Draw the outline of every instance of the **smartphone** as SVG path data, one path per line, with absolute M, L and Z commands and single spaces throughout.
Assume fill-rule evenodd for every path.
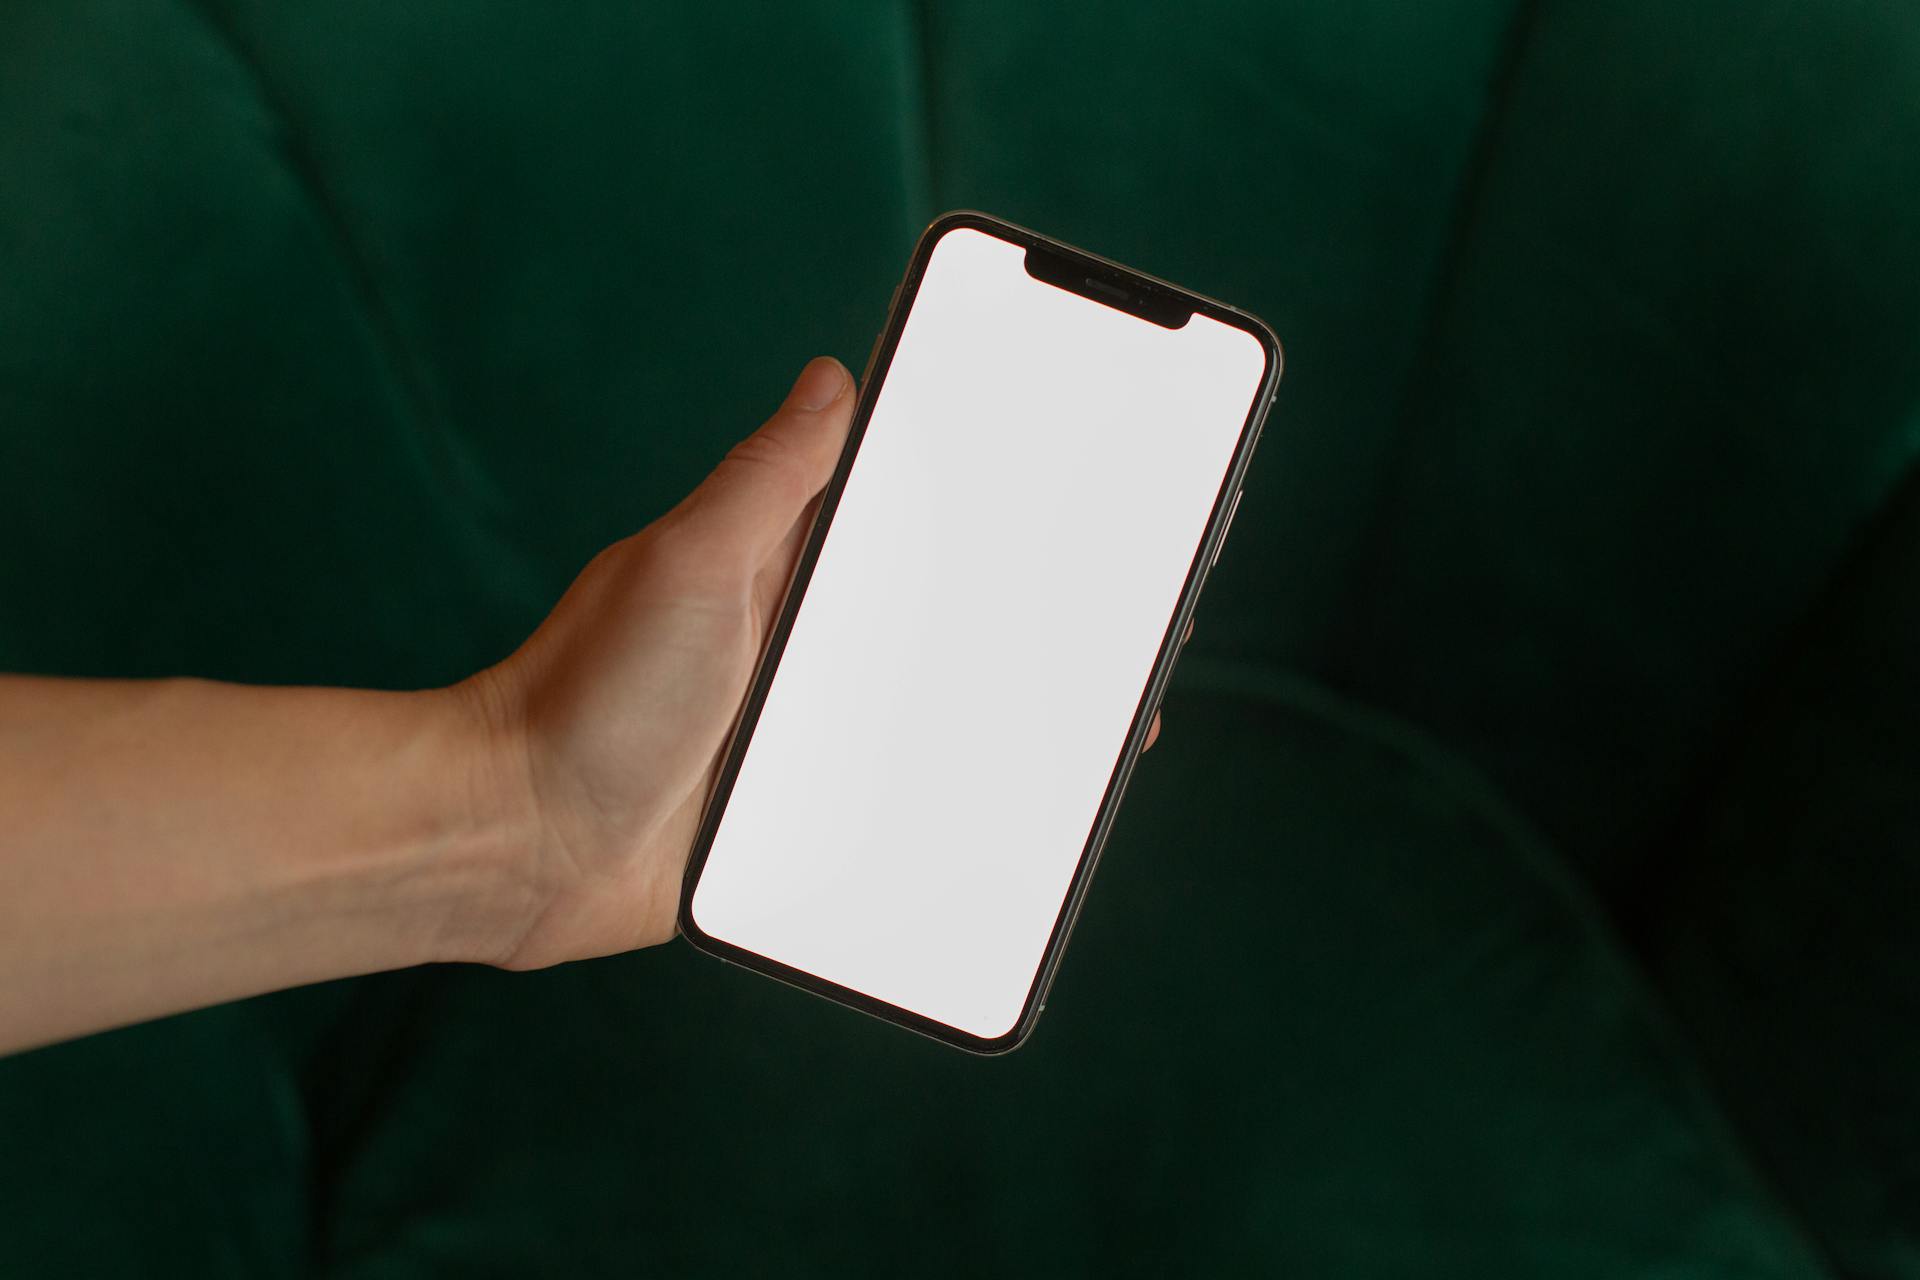
M 975 1053 L 1010 1051 L 1031 1034 L 1211 566 L 1221 550 L 1282 364 L 1281 346 L 1266 325 L 1249 314 L 978 211 L 939 217 L 920 237 L 863 375 L 847 444 L 821 503 L 720 768 L 691 855 L 678 914 L 681 932 L 700 950 Z

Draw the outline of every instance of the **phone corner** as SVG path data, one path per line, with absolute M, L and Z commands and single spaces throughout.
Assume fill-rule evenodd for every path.
M 1266 347 L 1270 361 L 1269 380 L 1276 387 L 1283 377 L 1285 365 L 1285 348 L 1276 333 L 1263 322 L 1259 322 L 1264 334 L 1263 343 Z
M 918 256 L 928 254 L 949 233 L 960 230 L 973 230 L 1000 237 L 1019 229 L 1004 220 L 981 210 L 963 207 L 949 210 L 937 216 L 926 225 L 917 239 Z
M 711 938 L 698 924 L 693 915 L 693 897 L 697 879 L 690 875 L 683 883 L 675 915 L 676 932 L 697 950 L 711 954 L 715 953 Z
M 948 1039 L 949 1043 L 976 1057 L 997 1058 L 1008 1056 L 1026 1044 L 1036 1028 L 1040 1013 L 1044 1011 L 1044 1004 L 1027 1010 L 1015 1025 L 1005 1033 L 990 1037 L 965 1033 Z
M 1274 329 L 1260 317 L 1250 312 L 1235 308 L 1233 313 L 1243 322 L 1243 326 L 1261 347 L 1266 362 L 1261 385 L 1269 387 L 1276 386 L 1283 376 L 1285 360 L 1284 346 Z

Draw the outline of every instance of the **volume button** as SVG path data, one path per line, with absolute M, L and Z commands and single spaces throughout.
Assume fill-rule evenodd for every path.
M 859 389 L 864 393 L 869 383 L 885 330 L 884 325 L 881 330 L 877 331 L 858 382 Z

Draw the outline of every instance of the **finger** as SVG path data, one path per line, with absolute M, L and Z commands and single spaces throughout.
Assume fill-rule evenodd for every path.
M 845 440 L 852 409 L 853 380 L 843 365 L 830 357 L 818 357 L 805 367 L 779 410 L 760 429 L 732 449 L 713 472 L 676 510 L 682 526 L 721 553 L 738 558 L 736 562 L 756 567 L 780 545 L 830 477 Z
M 1161 713 L 1156 711 L 1149 728 L 1142 750 L 1150 749 L 1155 743 L 1161 732 Z

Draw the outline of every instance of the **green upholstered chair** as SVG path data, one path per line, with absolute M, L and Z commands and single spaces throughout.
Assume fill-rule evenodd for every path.
M 1167 711 L 1167 735 L 1140 772 L 1038 1037 L 1010 1059 L 976 1061 L 672 947 L 530 975 L 445 967 L 333 984 L 139 1026 L 0 1061 L 0 1275 L 665 1275 L 1920 1276 L 1920 451 L 1920 10 L 1886 1 L 1192 0 L 1178 6 L 985 0 L 517 4 L 494 0 L 16 0 L 0 9 L 0 670 L 409 687 L 454 680 L 513 646 L 596 548 L 656 517 L 770 408 L 805 357 L 825 349 L 858 365 L 917 229 L 947 207 L 986 208 L 1254 309 L 1288 341 L 1289 377 Z

